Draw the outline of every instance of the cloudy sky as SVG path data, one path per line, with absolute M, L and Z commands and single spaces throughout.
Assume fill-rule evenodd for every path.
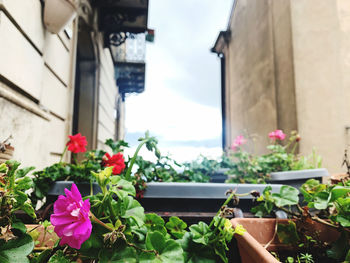
M 155 42 L 147 44 L 146 55 L 146 83 L 144 93 L 127 97 L 126 102 L 126 138 L 132 145 L 136 144 L 136 139 L 147 130 L 159 139 L 159 147 L 163 154 L 169 153 L 173 158 L 179 161 L 188 161 L 194 159 L 201 154 L 214 157 L 221 155 L 221 126 L 220 91 L 220 60 L 209 50 L 213 45 L 220 30 L 226 29 L 233 0 L 150 0 L 148 28 L 155 29 Z

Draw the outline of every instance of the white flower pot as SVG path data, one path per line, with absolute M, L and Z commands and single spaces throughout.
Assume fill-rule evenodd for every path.
M 60 32 L 77 14 L 77 7 L 72 0 L 45 0 L 44 15 L 44 22 L 46 27 L 49 32 L 56 34 Z

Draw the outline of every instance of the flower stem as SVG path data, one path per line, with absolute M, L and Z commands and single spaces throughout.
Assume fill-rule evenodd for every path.
M 64 149 L 63 154 L 62 152 L 61 157 L 59 163 L 61 163 L 64 156 L 68 148 L 68 147 L 67 145 Z
M 234 191 L 233 193 L 229 194 L 231 195 L 229 196 L 221 207 L 225 206 L 230 202 L 233 197 L 234 196 L 236 195 Z M 209 226 L 210 229 L 214 223 L 214 218 L 213 218 Z M 216 214 L 217 217 L 220 213 L 220 209 Z
M 114 229 L 110 227 L 101 221 L 97 218 L 96 217 L 93 213 L 90 212 L 89 215 L 91 221 L 93 221 L 93 222 L 98 224 L 111 231 L 114 231 Z
M 142 147 L 148 140 L 149 139 L 144 139 L 138 146 L 129 164 L 128 170 L 127 171 L 125 175 L 125 178 L 128 180 L 130 180 L 132 168 L 136 160 L 136 158 L 139 152 Z

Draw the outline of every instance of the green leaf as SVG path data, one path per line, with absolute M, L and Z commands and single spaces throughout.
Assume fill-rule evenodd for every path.
M 343 227 L 350 227 L 350 217 L 348 216 L 346 217 L 341 215 L 337 215 L 336 217 L 336 221 L 340 223 Z
M 205 246 L 201 244 L 193 242 L 192 240 L 191 233 L 187 232 L 186 233 L 182 239 L 177 240 L 177 241 L 181 246 L 184 252 L 184 262 L 189 263 L 213 263 L 217 262 L 216 260 L 215 251 L 209 246 Z
M 154 232 L 149 232 L 151 233 L 147 234 L 146 241 L 146 245 L 147 249 L 152 250 L 162 251 L 164 249 L 165 245 L 165 237 L 160 232 L 156 231 Z
M 214 248 L 215 252 L 221 259 L 224 263 L 228 263 L 228 260 L 226 256 L 225 245 L 219 242 L 217 243 L 216 243 Z
M 106 248 L 100 251 L 99 255 L 100 263 L 136 263 L 137 261 L 137 257 L 135 249 L 130 247 L 124 246 L 118 246 L 118 248 L 108 249 Z
M 30 172 L 36 168 L 32 166 L 31 167 L 27 167 L 17 170 L 16 174 L 16 178 L 21 178 L 25 176 Z
M 330 202 L 332 202 L 341 197 L 343 197 L 347 196 L 348 193 L 350 193 L 350 187 L 340 186 L 335 186 L 331 191 L 331 195 Z
M 52 251 L 52 249 L 47 249 L 43 251 L 39 254 L 39 255 L 31 260 L 31 263 L 47 263 Z
M 190 231 L 190 232 L 192 235 L 192 240 L 197 243 L 203 244 L 204 245 L 208 245 L 209 239 L 212 233 L 211 232 L 208 225 L 207 224 L 203 222 L 199 222 L 198 224 L 195 224 L 189 227 Z
M 8 171 L 7 165 L 5 163 L 1 163 L 3 164 L 0 164 L 0 173 L 7 173 Z
M 50 263 L 70 263 L 71 261 L 65 257 L 63 251 L 59 250 L 50 258 L 51 259 L 47 262 Z
M 299 191 L 295 188 L 290 186 L 284 185 L 283 185 L 280 190 L 280 193 L 273 193 L 272 196 L 275 202 L 276 206 L 281 207 L 288 205 L 294 205 L 298 204 L 299 200 L 298 193 L 299 195 Z
M 128 181 L 123 179 L 119 176 L 112 176 L 111 179 L 112 188 L 111 186 L 110 191 L 111 192 L 115 193 L 118 197 L 118 198 L 122 199 L 126 196 L 130 195 L 135 196 L 136 193 L 135 188 L 132 183 Z
M 17 191 L 18 190 L 26 190 L 30 189 L 33 185 L 33 180 L 29 177 L 21 177 L 23 178 L 16 179 L 15 183 Z
M 36 218 L 35 210 L 34 209 L 30 203 L 29 202 L 25 202 L 21 207 L 22 210 L 26 213 L 33 218 Z
M 293 221 L 288 221 L 288 224 L 278 224 L 278 226 L 277 235 L 280 241 L 281 242 L 285 244 L 297 244 L 300 239 L 297 232 L 296 225 Z
M 28 198 L 27 194 L 26 194 L 23 192 L 19 190 L 15 190 L 14 192 L 16 201 L 17 201 L 17 205 L 19 206 L 24 204 L 27 200 Z
M 16 221 L 12 222 L 11 227 L 13 229 L 19 230 L 22 234 L 24 234 L 28 231 L 27 230 L 26 226 L 22 222 L 18 220 L 19 221 Z
M 144 222 L 144 208 L 140 205 L 138 201 L 129 196 L 127 196 L 122 199 L 121 209 L 120 213 L 122 218 L 128 218 L 133 219 L 140 227 Z
M 28 255 L 32 252 L 34 247 L 34 243 L 32 237 L 26 234 L 22 236 L 15 239 L 13 239 L 5 243 L 0 246 L 0 262 L 3 263 L 29 263 L 27 256 Z
M 150 253 L 142 253 L 140 256 L 140 262 L 157 262 L 172 263 L 183 262 L 184 260 L 183 255 L 183 251 L 180 245 L 175 241 L 171 239 L 167 240 L 165 238 L 160 232 L 156 231 L 155 232 L 151 232 L 147 234 L 146 241 L 146 248 L 149 250 L 156 250 L 160 256 L 158 260 L 155 255 Z
M 314 207 L 317 209 L 326 209 L 328 206 L 330 198 L 330 193 L 329 193 L 325 191 L 320 191 L 322 192 L 317 193 L 314 199 Z
M 300 190 L 304 197 L 305 202 L 309 202 L 313 201 L 315 194 L 322 191 L 326 189 L 326 185 L 325 184 L 321 184 L 318 180 L 313 179 L 309 179 L 301 186 Z
M 169 218 L 169 222 L 166 223 L 166 227 L 174 237 L 181 239 L 183 236 L 186 232 L 185 229 L 187 228 L 187 224 L 184 221 L 177 217 L 176 217 L 173 216 Z
M 159 216 L 153 213 L 150 213 L 145 215 L 145 225 L 149 231 L 158 231 L 162 233 L 164 235 L 166 235 L 167 231 L 165 227 L 164 226 L 165 223 L 163 219 Z

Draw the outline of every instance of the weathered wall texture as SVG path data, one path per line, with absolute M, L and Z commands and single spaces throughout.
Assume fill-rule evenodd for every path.
M 232 144 L 232 140 L 238 135 L 243 134 L 247 134 L 257 136 L 260 143 L 256 143 L 255 151 L 259 153 L 264 152 L 267 139 L 264 135 L 277 127 L 276 102 L 276 94 L 274 84 L 275 79 L 273 73 L 274 68 L 273 53 L 273 46 L 269 2 L 257 0 L 239 0 L 230 21 L 231 37 L 225 54 L 226 62 L 226 85 L 227 103 L 228 107 L 227 112 L 227 126 L 229 129 L 226 133 L 228 146 Z
M 297 124 L 296 102 L 295 93 L 295 88 L 293 62 L 292 30 L 291 25 L 290 2 L 286 0 L 281 1 L 270 1 L 272 27 L 271 28 L 273 39 L 273 49 L 274 71 L 273 71 L 276 96 L 277 120 L 277 128 L 282 129 L 285 133 L 290 134 L 291 131 L 298 129 Z
M 77 20 L 71 25 L 72 39 L 64 32 L 54 35 L 45 30 L 42 20 L 42 6 L 39 0 L 0 0 L 0 121 L 0 141 L 6 139 L 10 134 L 15 138 L 11 141 L 15 149 L 14 158 L 20 161 L 25 165 L 34 165 L 39 169 L 58 161 L 67 141 L 67 136 L 72 133 L 73 119 L 73 101 L 75 85 L 77 42 L 85 39 L 78 40 L 78 28 L 74 26 Z M 116 139 L 116 101 L 119 96 L 114 74 L 114 67 L 111 55 L 108 49 L 104 49 L 102 35 L 98 32 L 91 33 L 91 28 L 86 34 L 93 39 L 95 56 L 89 64 L 80 63 L 78 67 L 88 66 L 86 70 L 90 70 L 85 79 L 80 79 L 80 86 L 84 86 L 89 81 L 90 73 L 92 79 L 85 88 L 93 87 L 94 96 L 90 98 L 88 93 L 83 91 L 80 95 L 83 99 L 82 106 L 86 104 L 93 117 L 91 117 L 92 122 L 82 119 L 81 123 L 82 130 L 92 130 L 94 134 L 86 134 L 94 141 L 89 141 L 89 146 L 104 148 L 104 141 L 108 138 Z M 65 160 L 69 160 L 68 154 Z
M 3 0 L 0 4 L 0 55 L 1 59 L 0 68 L 0 140 L 11 134 L 14 138 L 12 141 L 15 148 L 14 158 L 19 160 L 25 165 L 33 165 L 40 168 L 60 159 L 58 154 L 62 152 L 70 129 L 71 119 L 71 93 L 72 87 L 71 83 L 72 73 L 71 66 L 75 43 L 63 32 L 57 35 L 53 35 L 46 31 L 42 23 L 42 7 L 39 0 Z
M 347 0 L 324 1 L 310 0 L 285 0 L 281 1 L 267 0 L 236 0 L 236 7 L 232 13 L 228 30 L 231 30 L 231 39 L 223 51 L 226 59 L 226 87 L 227 141 L 229 146 L 235 136 L 243 133 L 265 135 L 270 131 L 279 127 L 285 131 L 298 130 L 302 137 L 300 148 L 302 154 L 310 154 L 314 147 L 324 158 L 324 166 L 332 172 L 339 172 L 344 150 L 350 142 L 350 131 L 345 128 L 350 125 L 350 47 L 350 6 Z M 258 152 L 262 152 L 268 141 L 260 140 L 257 144 Z
M 333 173 L 341 170 L 342 157 L 347 141 L 345 127 L 349 125 L 350 119 L 349 103 L 350 99 L 350 80 L 349 75 L 350 65 L 349 61 L 350 53 L 350 6 L 347 0 L 332 1 L 300 0 L 291 2 L 291 7 L 294 57 L 295 87 L 297 99 L 297 109 L 299 130 L 303 138 L 300 148 L 302 153 L 309 153 L 314 146 L 324 158 L 324 164 Z

